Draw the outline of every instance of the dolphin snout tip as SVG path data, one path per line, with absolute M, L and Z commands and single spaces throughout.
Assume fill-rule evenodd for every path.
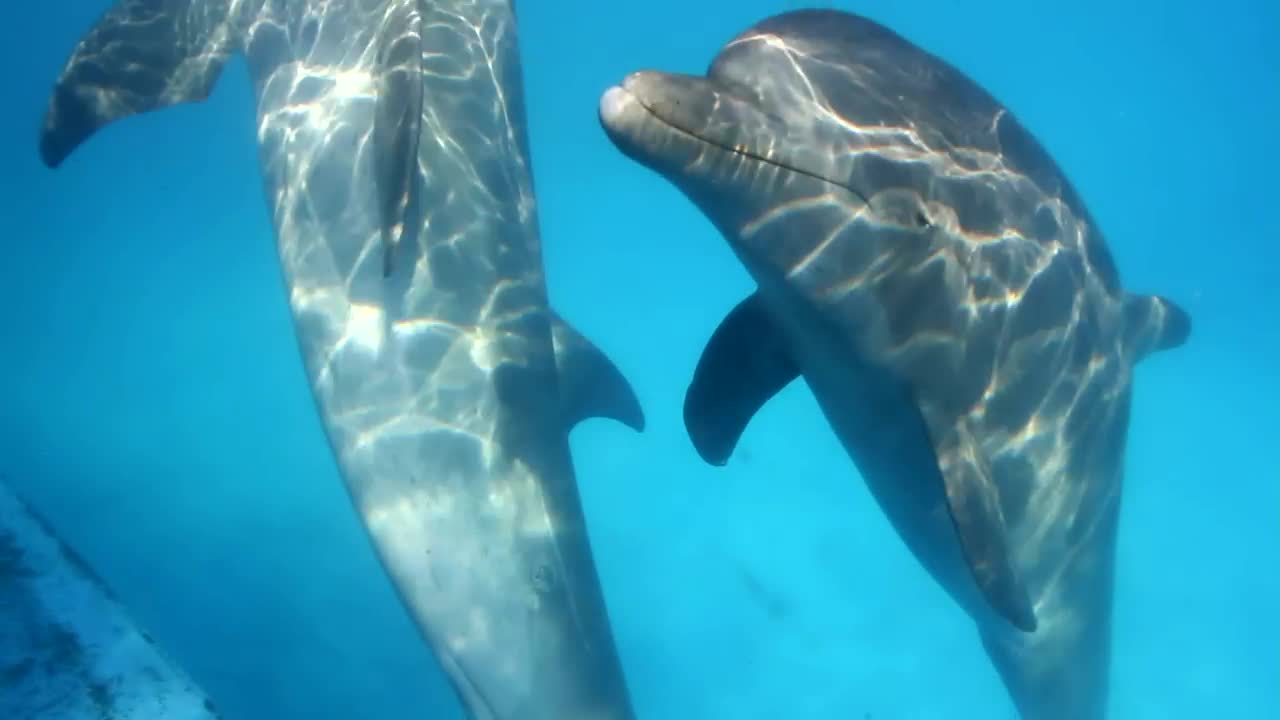
M 620 85 L 616 85 L 604 91 L 604 95 L 600 96 L 600 122 L 604 123 L 604 127 L 617 127 L 630 111 L 634 110 L 639 101 L 627 86 L 625 81 Z
M 607 89 L 601 97 L 599 111 L 601 119 L 606 125 L 615 124 L 624 119 L 627 113 L 639 107 L 646 107 L 660 88 L 661 73 L 642 70 L 629 73 L 621 82 Z
M 616 85 L 607 89 L 601 97 L 599 105 L 599 114 L 602 121 L 607 125 L 615 124 L 626 112 L 631 104 L 635 102 L 634 96 L 622 85 Z

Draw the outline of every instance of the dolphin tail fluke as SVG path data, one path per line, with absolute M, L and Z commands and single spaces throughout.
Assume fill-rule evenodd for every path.
M 1136 363 L 1154 352 L 1177 348 L 1186 342 L 1191 332 L 1191 320 L 1189 314 L 1171 301 L 1159 296 L 1130 294 L 1126 297 L 1124 305 L 1125 339 L 1126 347 Z
M 56 168 L 82 143 L 104 126 L 121 118 L 185 102 L 199 102 L 207 98 L 233 48 L 229 14 L 225 2 L 193 0 L 119 0 L 78 43 L 57 81 L 48 104 L 40 134 L 40 155 L 47 167 Z
M 552 311 L 551 322 L 563 412 L 569 429 L 583 420 L 594 417 L 603 417 L 618 421 L 639 432 L 644 431 L 645 419 L 641 405 L 632 387 L 619 370 L 604 353 Z

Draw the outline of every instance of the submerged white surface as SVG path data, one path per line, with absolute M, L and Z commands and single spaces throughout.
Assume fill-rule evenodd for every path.
M 45 524 L 0 479 L 0 717 L 9 720 L 209 720 L 218 716 L 211 702 L 182 669 L 174 665 L 133 622 L 108 589 L 74 551 L 57 539 Z

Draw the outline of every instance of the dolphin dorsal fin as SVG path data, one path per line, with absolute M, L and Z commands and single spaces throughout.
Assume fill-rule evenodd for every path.
M 619 370 L 605 354 L 551 310 L 551 326 L 557 366 L 562 410 L 568 430 L 587 418 L 604 417 L 618 421 L 639 432 L 645 428 L 645 419 L 641 405 L 631 386 Z
M 799 375 L 798 367 L 789 353 L 781 333 L 767 315 L 758 293 L 754 293 L 733 309 L 716 329 L 703 352 L 686 395 L 684 413 L 686 429 L 699 455 L 710 464 L 720 466 L 726 464 L 746 426 L 763 405 Z
M 1127 294 L 1123 306 L 1125 348 L 1135 364 L 1154 352 L 1177 348 L 1186 342 L 1191 332 L 1191 319 L 1188 313 L 1168 299 L 1154 295 Z
M 379 31 L 375 70 L 376 98 L 373 134 L 374 189 L 378 196 L 379 224 L 383 247 L 383 276 L 389 278 L 398 262 L 395 257 L 402 244 L 414 241 L 416 226 L 411 216 L 416 206 L 418 145 L 422 129 L 423 103 L 423 77 L 422 13 L 419 0 L 397 0 L 389 5 Z
M 195 0 L 154 0 L 150 2 L 118 0 L 79 41 L 56 82 L 42 123 L 39 144 L 41 158 L 48 167 L 57 168 L 71 153 L 97 131 L 116 120 L 182 103 L 206 100 L 238 40 L 230 26 L 232 20 L 227 2 Z

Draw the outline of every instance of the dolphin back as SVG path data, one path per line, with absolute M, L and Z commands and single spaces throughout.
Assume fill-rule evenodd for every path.
M 186 102 L 198 102 L 207 99 L 229 55 L 236 50 L 230 10 L 226 0 L 120 0 L 81 38 L 57 80 L 44 117 L 39 142 L 41 158 L 48 167 L 55 168 L 94 133 L 114 120 Z

